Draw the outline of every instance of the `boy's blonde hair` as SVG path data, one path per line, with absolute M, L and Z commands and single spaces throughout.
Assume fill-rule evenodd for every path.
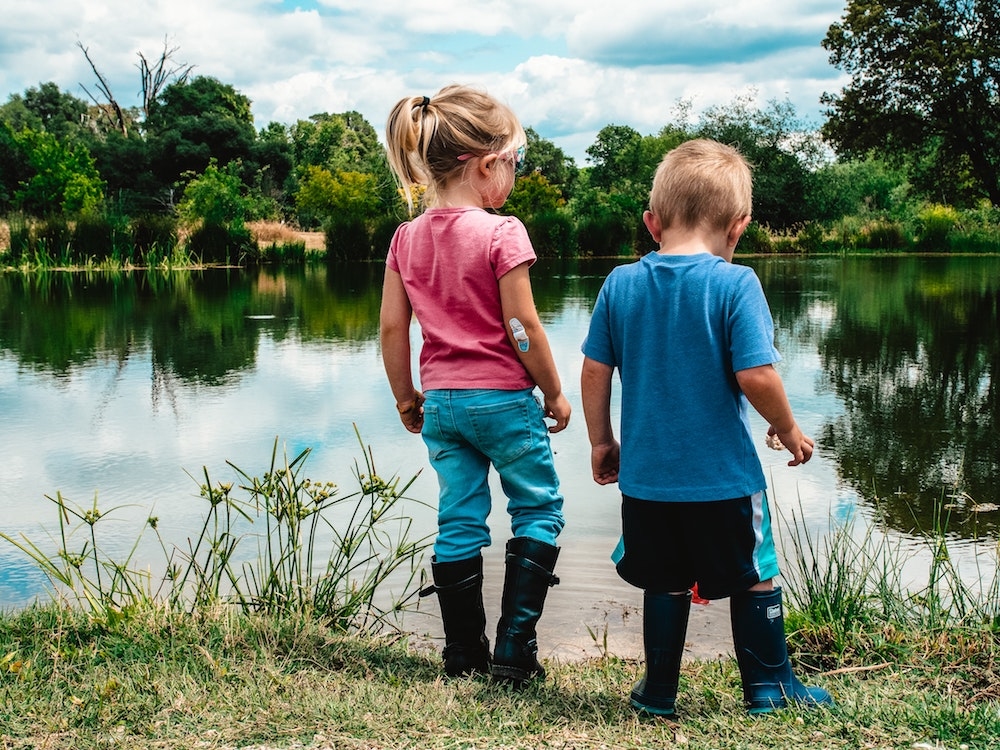
M 656 170 L 650 195 L 650 210 L 660 221 L 664 229 L 672 227 L 695 229 L 700 227 L 714 230 L 727 229 L 733 220 L 750 215 L 752 207 L 752 178 L 749 165 L 736 148 L 708 139 L 695 139 L 684 143 L 667 153 Z
M 414 187 L 426 185 L 425 203 L 433 203 L 434 188 L 443 186 L 466 167 L 466 162 L 458 158 L 467 155 L 480 156 L 518 148 L 526 144 L 526 136 L 518 118 L 508 106 L 481 90 L 469 86 L 454 84 L 443 88 L 432 97 L 412 96 L 400 100 L 390 113 L 386 126 L 387 155 L 390 167 L 399 181 L 408 206 L 412 213 Z

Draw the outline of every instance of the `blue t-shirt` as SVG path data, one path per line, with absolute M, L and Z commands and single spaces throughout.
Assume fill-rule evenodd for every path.
M 673 256 L 650 253 L 637 262 L 613 269 L 600 291 L 582 350 L 585 356 L 618 369 L 622 381 L 620 491 L 638 499 L 665 501 L 711 501 L 742 497 L 765 489 L 766 483 L 750 430 L 749 405 L 734 376 L 737 371 L 780 361 L 780 356 L 774 346 L 773 320 L 759 281 L 753 270 L 709 254 Z

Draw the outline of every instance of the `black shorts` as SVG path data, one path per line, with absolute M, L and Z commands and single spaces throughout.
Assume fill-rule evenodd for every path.
M 707 599 L 720 599 L 746 590 L 756 583 L 769 580 L 779 574 L 766 496 L 763 492 L 742 498 L 705 502 L 673 502 L 640 500 L 623 495 L 622 512 L 624 554 L 617 563 L 617 572 L 628 583 L 653 593 L 685 591 L 697 583 L 699 595 Z

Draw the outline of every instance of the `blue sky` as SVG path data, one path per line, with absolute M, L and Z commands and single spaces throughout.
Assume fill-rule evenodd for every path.
M 452 82 L 477 84 L 511 104 L 523 121 L 584 165 L 586 149 L 604 124 L 628 125 L 647 135 L 676 119 L 679 101 L 688 102 L 693 113 L 749 96 L 761 103 L 790 100 L 801 119 L 814 124 L 821 122 L 820 94 L 839 91 L 847 79 L 830 65 L 820 43 L 830 25 L 843 15 L 846 0 L 495 0 L 328 0 L 289 2 L 278 0 L 45 0 L 0 0 L 0 101 L 47 80 L 86 100 L 81 84 L 96 94 L 95 78 L 76 42 L 85 45 L 122 105 L 139 104 L 138 52 L 155 61 L 166 44 L 178 48 L 173 60 L 195 65 L 194 74 L 212 76 L 232 85 L 251 99 L 258 128 L 274 120 L 288 124 L 318 112 L 360 111 L 380 133 L 389 109 L 402 96 L 432 93 Z

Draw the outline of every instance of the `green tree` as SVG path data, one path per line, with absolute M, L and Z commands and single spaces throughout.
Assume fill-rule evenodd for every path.
M 19 186 L 31 177 L 31 169 L 27 155 L 18 139 L 8 123 L 0 120 L 0 211 L 6 212 L 11 208 L 15 193 Z
M 829 106 L 822 133 L 842 155 L 861 156 L 873 149 L 885 154 L 900 154 L 933 165 L 922 172 L 924 189 L 932 189 L 949 202 L 971 202 L 978 197 L 988 197 L 995 206 L 1000 204 L 1000 155 L 995 146 L 1000 137 L 1000 18 L 995 0 L 850 0 L 840 21 L 831 25 L 823 42 L 833 65 L 849 74 L 852 81 L 838 94 L 824 94 L 822 101 Z M 965 189 L 971 177 L 973 191 Z
M 78 137 L 84 128 L 82 124 L 88 122 L 88 107 L 85 102 L 67 93 L 62 92 L 54 82 L 48 82 L 26 90 L 23 96 L 16 94 L 11 95 L 6 103 L 0 107 L 0 121 L 8 123 L 13 131 L 30 130 L 49 133 L 57 138 Z
M 14 140 L 27 159 L 30 175 L 21 181 L 14 195 L 14 204 L 29 213 L 40 215 L 60 212 L 73 215 L 96 209 L 103 199 L 103 183 L 96 169 L 94 161 L 85 145 L 62 142 L 49 132 L 37 132 L 25 129 L 15 135 Z
M 532 171 L 523 176 L 516 179 L 511 193 L 504 205 L 504 210 L 521 218 L 526 219 L 535 214 L 554 211 L 564 206 L 566 202 L 559 188 L 551 183 L 543 173 Z
M 146 124 L 147 138 L 153 154 L 153 168 L 161 182 L 168 185 L 178 181 L 184 173 L 197 174 L 204 172 L 213 159 L 222 166 L 237 160 L 247 162 L 251 157 L 256 134 L 248 98 L 229 85 L 210 77 L 200 76 L 189 80 L 177 81 L 165 87 L 159 99 L 150 103 Z
M 755 105 L 751 95 L 739 97 L 729 104 L 707 109 L 696 128 L 696 135 L 713 139 L 737 147 L 752 165 L 754 180 L 754 200 L 753 213 L 755 221 L 775 229 L 783 229 L 801 224 L 811 218 L 807 200 L 812 190 L 813 175 L 809 167 L 816 162 L 815 141 L 807 136 L 807 128 L 796 119 L 794 107 L 788 102 L 770 102 L 764 109 Z
M 300 220 L 307 226 L 314 226 L 332 218 L 342 221 L 349 220 L 364 223 L 369 221 L 380 211 L 374 176 L 368 173 L 354 172 L 341 172 L 334 174 L 322 167 L 311 165 L 305 167 L 295 199 Z
M 593 144 L 585 150 L 588 158 L 593 165 L 590 171 L 590 185 L 594 188 L 609 190 L 615 188 L 629 192 L 630 184 L 637 181 L 642 161 L 642 137 L 639 132 L 629 126 L 612 124 L 604 127 L 599 131 Z
M 535 130 L 529 127 L 525 131 L 527 142 L 524 162 L 522 168 L 524 173 L 536 172 L 544 176 L 548 184 L 571 190 L 579 171 L 573 158 L 568 156 L 552 142 L 539 136 Z

